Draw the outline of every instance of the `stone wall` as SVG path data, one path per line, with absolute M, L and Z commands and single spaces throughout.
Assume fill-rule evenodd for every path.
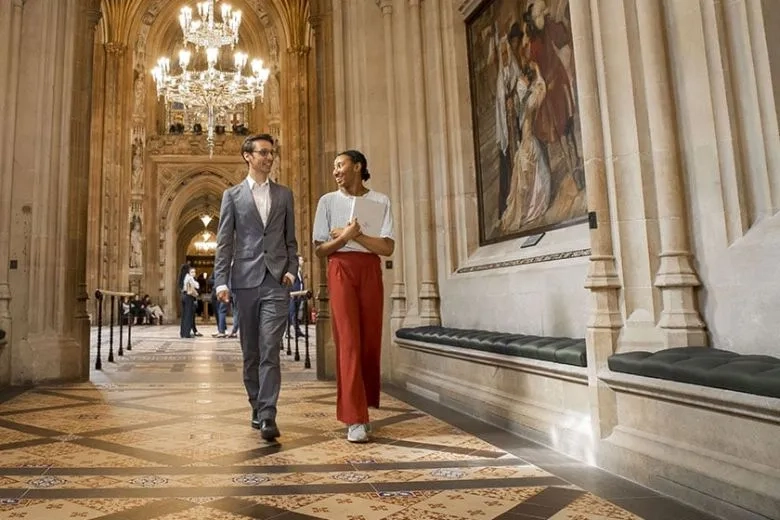
M 716 411 L 700 399 L 682 399 L 682 407 L 664 406 L 647 391 L 641 399 L 612 379 L 605 362 L 615 352 L 695 345 L 726 347 L 739 352 L 777 354 L 778 321 L 769 315 L 777 307 L 778 205 L 780 178 L 776 173 L 780 151 L 773 75 L 778 57 L 766 40 L 776 38 L 769 3 L 749 1 L 656 2 L 615 0 L 546 2 L 552 13 L 570 12 L 579 114 L 590 223 L 549 231 L 537 246 L 521 250 L 522 239 L 486 245 L 479 241 L 476 172 L 465 21 L 484 3 L 474 0 L 378 0 L 374 3 L 351 0 L 329 3 L 335 40 L 325 51 L 333 54 L 333 91 L 332 105 L 337 148 L 362 147 L 379 176 L 374 187 L 391 194 L 399 233 L 393 269 L 386 272 L 389 327 L 382 374 L 390 381 L 498 423 L 531 427 L 547 442 L 627 476 L 721 513 L 742 508 L 773 512 L 773 493 L 738 498 L 737 483 L 728 477 L 733 462 L 710 451 L 715 444 L 730 454 L 744 452 L 724 431 L 741 406 L 736 396 Z M 397 327 L 436 323 L 521 333 L 586 337 L 589 363 L 580 383 L 554 384 L 555 377 L 493 367 L 397 346 L 390 340 Z M 742 491 L 772 474 L 757 467 L 763 456 L 759 449 L 737 466 L 743 471 Z M 688 436 L 687 406 L 700 421 L 712 420 L 715 430 Z M 714 470 L 698 463 L 710 455 L 724 475 L 706 483 L 703 475 Z M 763 410 L 774 405 L 748 396 L 751 405 Z M 573 423 L 587 426 L 589 435 L 564 426 Z M 719 506 L 701 498 L 707 494 L 724 499 Z M 557 385 L 549 395 L 536 392 L 547 385 Z M 672 459 L 660 455 L 666 448 L 677 450 Z M 587 407 L 571 399 L 587 394 Z M 663 475 L 675 483 L 660 486 Z M 686 486 L 700 494 L 683 493 Z
M 53 4 L 43 0 L 13 0 L 0 5 L 0 45 L 5 58 L 0 66 L 0 116 L 4 122 L 0 131 L 1 182 L 0 189 L 0 327 L 8 333 L 8 344 L 0 350 L 0 386 L 27 384 L 39 381 L 87 378 L 89 373 L 89 320 L 86 310 L 85 276 L 90 113 L 92 70 L 92 44 L 95 26 L 99 17 L 99 1 L 69 0 Z

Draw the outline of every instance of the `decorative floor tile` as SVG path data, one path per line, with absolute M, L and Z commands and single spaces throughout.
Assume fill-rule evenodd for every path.
M 335 495 L 295 510 L 296 512 L 310 515 L 329 520 L 381 520 L 403 509 L 402 506 L 352 495 Z
M 0 404 L 0 519 L 49 520 L 77 519 L 144 520 L 241 520 L 263 518 L 353 520 L 451 520 L 523 517 L 522 510 L 548 511 L 552 520 L 643 520 L 602 499 L 578 489 L 486 441 L 385 393 L 379 410 L 370 410 L 374 443 L 349 444 L 345 426 L 335 419 L 336 385 L 315 380 L 315 372 L 282 353 L 283 382 L 277 418 L 282 434 L 278 442 L 266 443 L 249 424 L 249 408 L 240 375 L 241 356 L 237 341 L 179 340 L 177 326 L 133 328 L 134 349 L 92 376 L 92 382 L 43 386 L 20 394 Z M 495 429 L 490 438 L 510 438 Z M 552 498 L 558 507 L 546 507 Z

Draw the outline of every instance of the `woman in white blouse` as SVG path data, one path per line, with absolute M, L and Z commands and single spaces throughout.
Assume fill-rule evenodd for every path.
M 389 197 L 369 189 L 363 183 L 370 178 L 365 156 L 359 151 L 349 150 L 338 155 L 334 162 L 333 176 L 339 189 L 326 194 L 319 200 L 313 227 L 313 238 L 316 256 L 328 258 L 327 274 L 333 331 L 337 361 L 337 418 L 348 425 L 347 439 L 351 442 L 368 442 L 370 433 L 368 407 L 378 408 L 380 393 L 380 361 L 382 334 L 384 296 L 380 256 L 391 256 L 394 250 L 393 221 Z M 357 219 L 350 219 L 355 198 L 365 198 L 384 207 L 384 215 L 376 237 L 363 234 Z

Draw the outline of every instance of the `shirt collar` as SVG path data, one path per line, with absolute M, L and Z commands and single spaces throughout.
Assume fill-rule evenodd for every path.
M 266 179 L 266 181 L 260 184 L 257 183 L 251 175 L 248 175 L 246 179 L 248 183 L 250 190 L 254 189 L 255 185 L 257 185 L 261 187 L 266 186 L 270 186 L 270 177 Z

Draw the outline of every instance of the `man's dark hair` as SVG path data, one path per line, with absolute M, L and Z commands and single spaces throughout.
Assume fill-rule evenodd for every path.
M 254 142 L 262 140 L 265 141 L 270 142 L 273 147 L 274 143 L 274 139 L 272 135 L 265 133 L 248 136 L 245 140 L 242 145 L 241 152 L 242 159 L 245 152 L 250 154 L 254 152 Z
M 359 151 L 355 150 L 347 150 L 337 155 L 341 156 L 345 156 L 349 157 L 352 162 L 361 165 L 361 179 L 365 181 L 370 178 L 370 174 L 367 167 L 367 160 L 363 153 Z
M 519 23 L 515 21 L 511 26 L 507 36 L 510 42 L 516 39 L 521 41 L 524 35 Z

